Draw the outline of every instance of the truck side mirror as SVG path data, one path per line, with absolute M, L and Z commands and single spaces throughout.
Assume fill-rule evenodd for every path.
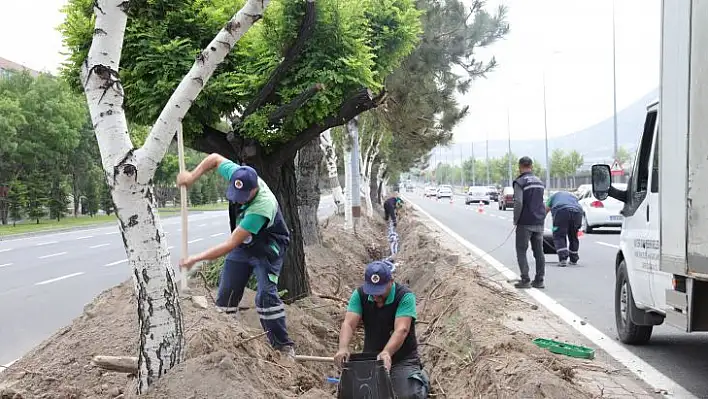
M 611 170 L 609 165 L 603 164 L 596 164 L 591 167 L 592 188 L 593 194 L 598 200 L 603 201 L 608 197 L 611 184 Z

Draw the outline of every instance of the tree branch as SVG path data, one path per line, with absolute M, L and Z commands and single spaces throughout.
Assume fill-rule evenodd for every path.
M 294 157 L 297 151 L 327 129 L 345 124 L 354 117 L 366 111 L 377 107 L 386 96 L 385 91 L 376 96 L 367 88 L 363 88 L 343 103 L 337 113 L 326 118 L 322 122 L 314 124 L 302 131 L 292 139 L 280 146 L 278 150 L 271 154 L 269 158 L 273 162 L 277 162 Z
M 244 111 L 241 117 L 241 121 L 265 104 L 274 103 L 275 88 L 298 59 L 305 45 L 312 35 L 316 21 L 316 13 L 315 0 L 307 0 L 306 5 L 305 14 L 299 29 L 297 37 L 292 45 L 286 52 L 282 62 L 273 70 L 266 84 L 262 87 L 260 91 Z
M 96 19 L 93 37 L 87 57 L 82 66 L 81 73 L 81 79 L 86 97 L 93 127 L 95 131 L 99 147 L 102 153 L 102 165 L 105 172 L 112 176 L 114 167 L 129 154 L 133 147 L 128 132 L 127 122 L 123 108 L 124 93 L 119 77 L 119 65 L 127 20 L 127 15 L 122 6 L 123 0 L 101 0 L 94 3 L 94 11 Z
M 217 153 L 231 160 L 238 162 L 240 161 L 239 156 L 227 139 L 227 133 L 222 132 L 219 130 L 206 125 L 204 125 L 202 133 L 200 136 L 190 143 L 190 147 L 194 150 L 209 154 L 212 153 Z
M 198 95 L 203 89 L 218 65 L 224 60 L 235 44 L 250 28 L 257 21 L 262 18 L 263 12 L 271 0 L 247 0 L 246 4 L 235 14 L 219 32 L 207 47 L 199 54 L 190 70 L 185 76 L 171 96 L 151 130 L 143 146 L 136 153 L 142 172 L 138 177 L 146 182 L 153 176 L 158 164 L 165 154 L 178 126 Z
M 300 108 L 320 91 L 324 89 L 324 85 L 317 83 L 296 97 L 288 103 L 281 106 L 268 116 L 270 124 L 280 123 L 282 120 L 296 111 Z

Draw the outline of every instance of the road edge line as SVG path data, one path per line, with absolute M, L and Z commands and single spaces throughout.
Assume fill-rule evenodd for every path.
M 584 320 L 540 290 L 532 288 L 525 291 L 538 303 L 547 309 L 584 336 L 617 361 L 623 365 L 651 388 L 659 392 L 663 391 L 668 392 L 668 396 L 689 399 L 699 399 L 696 396 L 615 341 L 588 323 L 583 325 L 579 321 Z M 403 195 L 404 202 L 411 204 L 413 208 L 429 219 L 442 230 L 472 252 L 491 266 L 508 279 L 518 279 L 518 275 L 512 271 L 499 261 L 469 242 L 424 210 L 418 205 Z

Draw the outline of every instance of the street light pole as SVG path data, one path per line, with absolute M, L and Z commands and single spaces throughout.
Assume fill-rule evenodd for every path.
M 617 120 L 616 79 L 616 51 L 615 28 L 615 1 L 613 0 L 612 5 L 612 43 L 613 65 L 613 122 L 614 144 L 614 148 L 613 157 L 616 161 L 618 152 L 618 137 Z
M 489 185 L 491 184 L 490 173 L 489 154 L 489 145 L 488 134 L 487 132 L 486 143 L 486 158 L 485 163 L 486 161 L 486 166 L 485 166 L 487 177 L 486 175 L 487 183 L 485 184 Z
M 508 186 L 512 186 L 513 184 L 512 166 L 511 153 L 511 141 L 510 118 L 510 112 L 508 104 L 507 107 L 507 120 L 508 142 L 508 152 L 507 156 L 508 160 L 508 176 L 509 182 Z
M 472 156 L 472 186 L 476 186 L 476 177 L 475 166 L 476 162 L 474 154 L 474 143 L 472 140 L 471 144 Z
M 543 73 L 543 98 L 544 120 L 545 142 L 545 149 L 546 171 L 546 188 L 550 190 L 550 172 L 549 149 L 548 133 L 547 124 L 547 118 L 546 95 L 546 80 L 545 67 Z

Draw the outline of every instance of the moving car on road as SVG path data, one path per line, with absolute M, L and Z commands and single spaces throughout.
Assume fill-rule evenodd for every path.
M 465 200 L 465 205 L 472 203 L 483 203 L 488 206 L 491 200 L 489 194 L 489 188 L 484 186 L 473 186 L 469 188 Z
M 611 184 L 611 170 L 609 165 L 592 165 L 593 195 L 602 201 L 610 195 L 624 203 L 620 247 L 615 259 L 615 320 L 620 341 L 629 344 L 646 344 L 650 339 L 654 326 L 665 322 L 689 332 L 708 331 L 708 217 L 708 160 L 705 155 L 708 151 L 708 90 L 708 76 L 705 72 L 705 60 L 708 56 L 708 14 L 704 2 L 662 1 L 660 100 L 648 106 L 629 182 L 624 191 Z
M 624 205 L 622 202 L 610 197 L 603 200 L 599 200 L 593 195 L 592 190 L 587 190 L 579 193 L 578 198 L 579 202 L 583 209 L 583 220 L 581 230 L 586 233 L 592 233 L 596 228 L 605 227 L 621 227 L 623 218 L 620 213 Z M 627 184 L 615 184 L 614 187 L 621 190 L 626 190 Z
M 499 190 L 494 186 L 488 186 L 488 194 L 490 198 L 491 201 L 498 201 L 499 197 Z
M 505 211 L 509 208 L 514 208 L 514 191 L 512 187 L 504 187 L 501 192 L 498 200 L 499 210 Z
M 452 187 L 449 185 L 441 185 L 438 189 L 436 195 L 438 199 L 444 198 L 448 198 L 452 199 L 453 194 Z
M 435 187 L 431 186 L 427 186 L 426 188 L 425 186 L 424 197 L 435 197 L 437 194 L 437 190 Z

